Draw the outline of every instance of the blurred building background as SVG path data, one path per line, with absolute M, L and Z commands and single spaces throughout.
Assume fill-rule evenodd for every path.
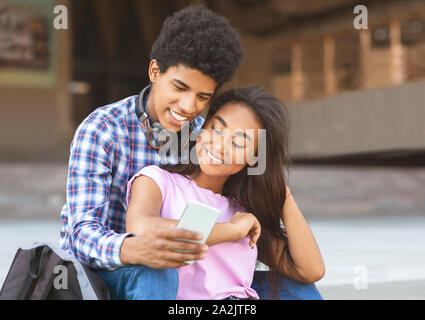
M 288 181 L 296 200 L 316 236 L 327 266 L 326 276 L 319 284 L 325 298 L 382 299 L 425 298 L 425 232 L 425 79 L 425 0 L 298 0 L 0 0 L 0 244 L 0 285 L 19 244 L 59 238 L 59 212 L 65 201 L 67 162 L 71 140 L 79 123 L 96 108 L 138 93 L 148 82 L 148 55 L 164 20 L 170 14 L 191 4 L 204 4 L 225 16 L 240 33 L 243 42 L 244 58 L 236 76 L 226 87 L 261 84 L 286 102 L 291 114 L 292 126 L 290 151 L 294 164 Z M 68 30 L 53 29 L 54 7 L 60 3 L 68 9 Z M 368 29 L 354 29 L 354 6 L 365 5 L 368 11 Z M 357 270 L 366 270 L 370 284 L 369 290 L 357 290 L 354 284 L 358 275 Z
M 383 163 L 425 164 L 425 89 L 425 0 L 373 0 L 361 2 L 368 8 L 368 30 L 356 30 L 352 24 L 357 15 L 352 11 L 359 1 L 347 0 L 209 0 L 201 1 L 179 0 L 84 0 L 55 1 L 51 0 L 1 0 L 0 57 L 0 105 L 2 112 L 0 123 L 0 161 L 66 160 L 73 133 L 79 123 L 96 108 L 137 93 L 147 84 L 148 54 L 165 18 L 170 14 L 190 4 L 202 3 L 226 16 L 241 35 L 244 48 L 244 58 L 236 77 L 228 86 L 243 86 L 255 83 L 261 84 L 281 98 L 290 107 L 293 125 L 291 151 L 294 161 L 307 162 Z M 53 6 L 63 3 L 68 9 L 68 30 L 53 29 Z

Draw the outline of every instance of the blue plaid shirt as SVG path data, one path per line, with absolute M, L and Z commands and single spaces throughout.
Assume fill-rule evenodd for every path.
M 60 234 L 60 242 L 61 248 L 71 251 L 80 261 L 93 267 L 112 270 L 124 265 L 120 259 L 120 251 L 123 240 L 131 234 L 125 232 L 125 223 L 127 207 L 125 199 L 127 183 L 135 173 L 145 166 L 161 164 L 158 151 L 149 145 L 136 115 L 136 96 L 132 96 L 115 103 L 97 109 L 86 118 L 78 127 L 71 143 L 67 185 L 67 199 L 61 213 L 61 218 L 63 225 Z M 200 130 L 204 122 L 203 118 L 199 116 L 192 121 L 193 130 Z

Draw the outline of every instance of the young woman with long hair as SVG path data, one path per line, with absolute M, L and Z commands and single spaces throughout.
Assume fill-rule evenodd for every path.
M 195 148 L 196 158 L 185 164 L 145 167 L 129 181 L 127 192 L 128 209 L 126 220 L 127 232 L 138 234 L 151 219 L 168 219 L 170 226 L 175 226 L 188 202 L 194 200 L 219 208 L 221 214 L 206 243 L 208 249 L 203 259 L 189 265 L 184 264 L 176 265 L 179 279 L 177 299 L 222 299 L 230 297 L 258 299 L 256 292 L 250 288 L 257 259 L 267 265 L 270 269 L 299 282 L 312 283 L 322 278 L 325 271 L 324 263 L 312 232 L 297 205 L 287 184 L 285 174 L 290 163 L 288 148 L 289 136 L 289 113 L 281 102 L 258 86 L 251 86 L 246 88 L 229 90 L 212 101 L 203 130 L 195 143 L 190 146 Z M 177 257 L 179 253 L 173 250 L 190 250 L 194 244 L 182 242 L 178 248 L 164 241 L 163 247 L 170 246 L 169 255 Z M 249 169 L 260 165 L 259 161 L 265 161 L 264 173 L 260 174 L 250 174 Z M 260 131 L 265 132 L 265 141 L 260 141 Z M 259 143 L 266 143 L 265 148 L 260 148 Z M 265 154 L 260 154 L 260 150 L 265 150 Z

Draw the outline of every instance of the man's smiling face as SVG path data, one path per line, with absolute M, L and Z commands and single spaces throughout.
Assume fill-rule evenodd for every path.
M 208 104 L 212 96 L 217 85 L 215 80 L 197 70 L 181 65 L 169 67 L 165 73 L 161 73 L 158 65 L 156 61 L 152 60 L 149 67 L 149 75 L 152 85 L 147 104 L 148 112 L 153 121 L 159 121 L 163 128 L 176 131 L 180 131 L 182 126 L 188 121 L 192 120 L 200 114 Z

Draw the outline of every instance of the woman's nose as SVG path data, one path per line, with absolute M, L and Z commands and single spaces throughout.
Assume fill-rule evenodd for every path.
M 216 155 L 224 156 L 226 154 L 226 150 L 229 148 L 228 143 L 229 141 L 228 136 L 225 132 L 225 130 L 224 130 L 222 135 L 218 136 L 215 136 L 213 139 L 213 150 Z

